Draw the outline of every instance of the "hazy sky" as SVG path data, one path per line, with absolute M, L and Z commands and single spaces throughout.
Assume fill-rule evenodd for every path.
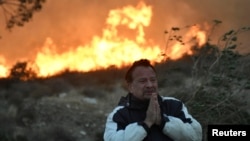
M 50 37 L 62 50 L 70 46 L 84 45 L 90 41 L 94 35 L 101 35 L 103 27 L 105 27 L 105 20 L 107 17 L 110 10 L 123 7 L 129 5 L 137 6 L 138 0 L 59 0 L 46 0 L 45 4 L 40 12 L 33 15 L 33 19 L 22 27 L 16 27 L 12 29 L 12 32 L 6 31 L 4 23 L 4 18 L 0 13 L 0 34 L 2 38 L 0 40 L 0 56 L 3 56 L 7 62 L 14 62 L 20 58 L 27 58 L 27 56 L 32 56 L 45 42 L 46 38 Z M 202 24 L 206 22 L 211 22 L 215 19 L 220 20 L 223 22 L 216 30 L 215 34 L 218 36 L 231 29 L 236 29 L 245 26 L 250 26 L 250 17 L 249 13 L 250 5 L 250 0 L 145 0 L 145 4 L 153 6 L 153 17 L 150 25 L 146 30 L 146 37 L 152 39 L 160 45 L 164 45 L 163 35 L 163 31 L 174 26 L 183 26 L 195 24 Z M 247 39 L 243 39 L 244 41 L 241 50 L 247 51 L 247 45 L 250 45 L 250 41 Z M 250 36 L 250 33 L 244 33 L 244 37 Z

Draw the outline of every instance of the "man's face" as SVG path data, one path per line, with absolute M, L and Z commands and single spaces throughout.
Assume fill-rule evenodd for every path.
M 136 97 L 142 100 L 146 100 L 151 98 L 152 93 L 158 93 L 158 84 L 155 72 L 154 71 L 151 67 L 137 66 L 139 67 L 136 67 L 132 74 L 133 81 L 128 85 L 129 91 Z

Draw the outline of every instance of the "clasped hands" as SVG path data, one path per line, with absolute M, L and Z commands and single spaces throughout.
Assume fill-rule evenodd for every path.
M 149 104 L 146 114 L 146 119 L 145 117 L 144 123 L 150 128 L 153 124 L 160 125 L 161 121 L 161 113 L 160 106 L 158 102 L 157 93 L 152 93 Z

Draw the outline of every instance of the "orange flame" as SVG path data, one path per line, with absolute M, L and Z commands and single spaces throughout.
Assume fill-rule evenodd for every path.
M 6 62 L 4 57 L 0 55 L 0 78 L 8 76 L 7 75 L 8 70 L 7 67 L 5 67 L 5 62 Z
M 111 10 L 106 21 L 106 27 L 103 29 L 101 37 L 97 36 L 93 37 L 89 44 L 84 45 L 80 45 L 76 47 L 68 47 L 69 50 L 61 53 L 57 52 L 57 48 L 52 39 L 48 37 L 40 51 L 36 55 L 34 63 L 38 68 L 38 76 L 42 77 L 54 75 L 66 69 L 73 71 L 79 71 L 84 72 L 107 68 L 113 66 L 120 68 L 130 64 L 134 61 L 141 58 L 146 58 L 155 62 L 159 62 L 163 61 L 163 57 L 159 55 L 162 53 L 162 48 L 145 38 L 144 28 L 150 25 L 152 14 L 152 7 L 147 5 L 141 1 L 136 7 L 128 6 L 118 9 Z M 187 45 L 183 46 L 177 43 L 167 49 L 166 53 L 169 58 L 174 59 L 179 59 L 185 54 L 192 54 L 191 45 Z M 194 27 L 189 31 L 185 37 L 187 41 L 191 38 L 196 37 L 200 46 L 204 43 L 206 37 L 204 32 L 200 31 L 199 27 Z M 124 27 L 129 33 L 129 38 L 120 34 L 120 30 L 118 30 L 120 26 Z M 0 66 L 0 75 L 6 75 L 5 67 Z
M 197 25 L 196 26 L 192 26 L 185 36 L 185 38 L 183 42 L 186 43 L 183 45 L 182 43 L 178 42 L 177 42 L 173 45 L 170 47 L 168 47 L 166 53 L 168 58 L 173 59 L 171 60 L 176 60 L 180 58 L 184 55 L 186 54 L 191 55 L 194 53 L 192 52 L 193 42 L 190 43 L 189 40 L 195 38 L 195 44 L 197 44 L 199 48 L 200 47 L 205 44 L 207 39 L 206 36 L 206 32 L 199 29 L 201 28 Z
M 54 45 L 52 39 L 48 38 L 44 45 L 43 50 L 37 54 L 36 61 L 35 61 L 40 71 L 39 75 L 44 76 L 52 75 L 65 69 L 81 71 L 89 71 L 99 69 L 104 69 L 110 66 L 114 65 L 117 67 L 122 67 L 131 63 L 135 60 L 142 58 L 147 58 L 151 60 L 160 61 L 159 55 L 161 51 L 159 46 L 155 45 L 150 45 L 145 39 L 144 34 L 144 28 L 150 24 L 150 20 L 152 15 L 152 8 L 146 5 L 142 2 L 140 2 L 137 7 L 129 6 L 119 9 L 111 10 L 108 17 L 106 21 L 107 27 L 103 31 L 102 37 L 95 36 L 92 40 L 89 45 L 81 45 L 76 48 L 64 53 L 60 54 L 56 53 Z M 119 31 L 118 33 L 117 27 L 122 25 L 125 26 L 129 29 L 138 31 L 135 34 L 135 39 L 130 39 L 125 37 L 119 36 Z

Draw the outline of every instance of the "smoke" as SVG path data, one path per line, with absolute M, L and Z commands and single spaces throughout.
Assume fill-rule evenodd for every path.
M 10 32 L 4 29 L 5 26 L 3 21 L 4 19 L 1 14 L 0 33 L 1 37 L 0 42 L 0 55 L 8 64 L 12 64 L 19 60 L 29 59 L 32 60 L 35 54 L 43 45 L 47 38 L 51 38 L 58 47 L 58 51 L 64 51 L 77 46 L 86 44 L 95 36 L 102 34 L 102 29 L 106 26 L 105 21 L 111 9 L 120 8 L 129 5 L 135 5 L 139 2 L 135 0 L 93 0 L 89 1 L 79 0 L 67 0 L 53 1 L 47 0 L 43 8 L 40 12 L 33 15 L 33 19 L 22 27 L 16 27 Z M 163 32 L 174 26 L 181 27 L 196 24 L 203 24 L 206 22 L 211 22 L 215 19 L 223 21 L 222 23 L 216 30 L 213 36 L 219 36 L 229 30 L 239 28 L 245 26 L 250 26 L 250 18 L 247 11 L 250 9 L 250 0 L 206 0 L 202 1 L 198 0 L 145 0 L 146 5 L 152 5 L 153 9 L 153 16 L 150 26 L 146 30 L 146 37 L 159 45 L 164 46 Z M 240 46 L 240 50 L 246 52 L 250 50 L 246 47 L 250 44 L 244 37 L 249 36 L 249 33 L 244 33 L 242 40 L 242 45 Z

